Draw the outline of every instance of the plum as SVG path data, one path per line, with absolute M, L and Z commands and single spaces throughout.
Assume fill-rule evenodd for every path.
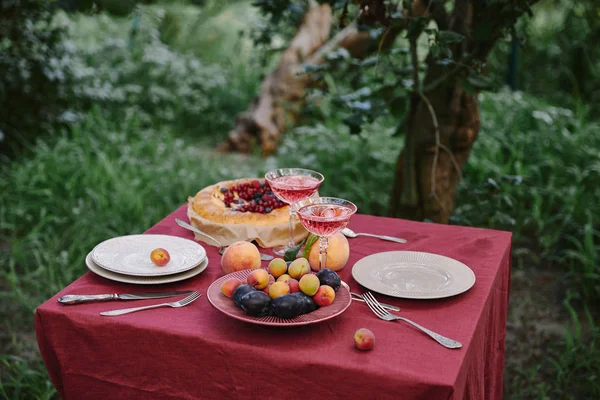
M 315 311 L 318 307 L 311 296 L 309 296 L 301 292 L 296 292 L 291 294 L 294 296 L 298 298 L 302 301 L 302 310 L 301 314 L 306 314 Z
M 272 301 L 273 315 L 282 318 L 286 319 L 293 318 L 301 314 L 304 308 L 304 300 L 294 294 L 287 294 L 278 297 Z
M 241 307 L 240 302 L 242 297 L 246 294 L 253 291 L 257 290 L 251 286 L 247 284 L 245 284 L 238 286 L 233 292 L 233 299 L 235 304 Z
M 263 292 L 255 290 L 245 294 L 240 301 L 240 306 L 249 316 L 258 317 L 266 316 L 271 314 L 272 308 L 272 302 L 269 296 Z
M 319 279 L 321 285 L 327 285 L 331 287 L 336 291 L 338 290 L 341 285 L 341 280 L 338 274 L 334 271 L 330 269 L 323 269 L 319 271 L 316 274 Z

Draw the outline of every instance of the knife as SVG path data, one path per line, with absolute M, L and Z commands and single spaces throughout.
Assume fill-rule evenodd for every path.
M 151 299 L 164 298 L 192 293 L 191 289 L 186 291 L 160 292 L 134 293 L 132 294 L 108 294 L 86 295 L 66 295 L 59 298 L 58 302 L 62 304 L 75 304 L 93 301 L 122 300 L 130 300 Z

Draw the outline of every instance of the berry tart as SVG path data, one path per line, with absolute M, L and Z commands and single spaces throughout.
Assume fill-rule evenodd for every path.
M 265 179 L 247 178 L 221 182 L 207 187 L 188 199 L 188 216 L 193 225 L 219 240 L 224 246 L 239 240 L 255 240 L 263 247 L 270 247 L 287 244 L 288 238 L 289 205 L 279 200 L 273 193 Z M 307 233 L 297 219 L 294 224 L 294 236 L 299 242 Z M 212 246 L 216 243 L 196 234 L 196 239 L 204 241 Z

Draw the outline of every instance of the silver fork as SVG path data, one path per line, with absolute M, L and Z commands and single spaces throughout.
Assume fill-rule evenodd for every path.
M 197 299 L 201 296 L 200 292 L 196 291 L 191 294 L 185 298 L 178 301 L 158 304 L 154 305 L 139 307 L 123 309 L 101 312 L 100 314 L 104 316 L 116 316 L 134 312 L 144 310 L 162 307 L 170 307 L 177 308 L 185 306 L 191 303 Z
M 459 342 L 443 336 L 428 329 L 408 319 L 390 313 L 383 308 L 370 292 L 364 292 L 363 298 L 371 310 L 381 319 L 391 322 L 397 320 L 401 320 L 410 324 L 424 332 L 444 347 L 452 349 L 461 348 L 462 344 Z

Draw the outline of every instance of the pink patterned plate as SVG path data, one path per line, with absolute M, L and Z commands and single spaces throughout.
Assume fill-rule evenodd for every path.
M 244 282 L 252 270 L 243 270 L 228 274 L 214 281 L 209 287 L 207 291 L 207 297 L 210 303 L 217 309 L 227 315 L 236 319 L 254 324 L 281 327 L 308 325 L 322 322 L 328 320 L 337 316 L 344 312 L 350 305 L 352 300 L 349 291 L 343 286 L 338 289 L 334 302 L 330 305 L 325 307 L 321 307 L 311 313 L 303 314 L 291 319 L 283 319 L 275 316 L 257 317 L 253 317 L 246 315 L 245 311 L 236 305 L 231 298 L 226 297 L 220 290 L 221 284 L 225 281 L 231 278 L 236 278 Z

